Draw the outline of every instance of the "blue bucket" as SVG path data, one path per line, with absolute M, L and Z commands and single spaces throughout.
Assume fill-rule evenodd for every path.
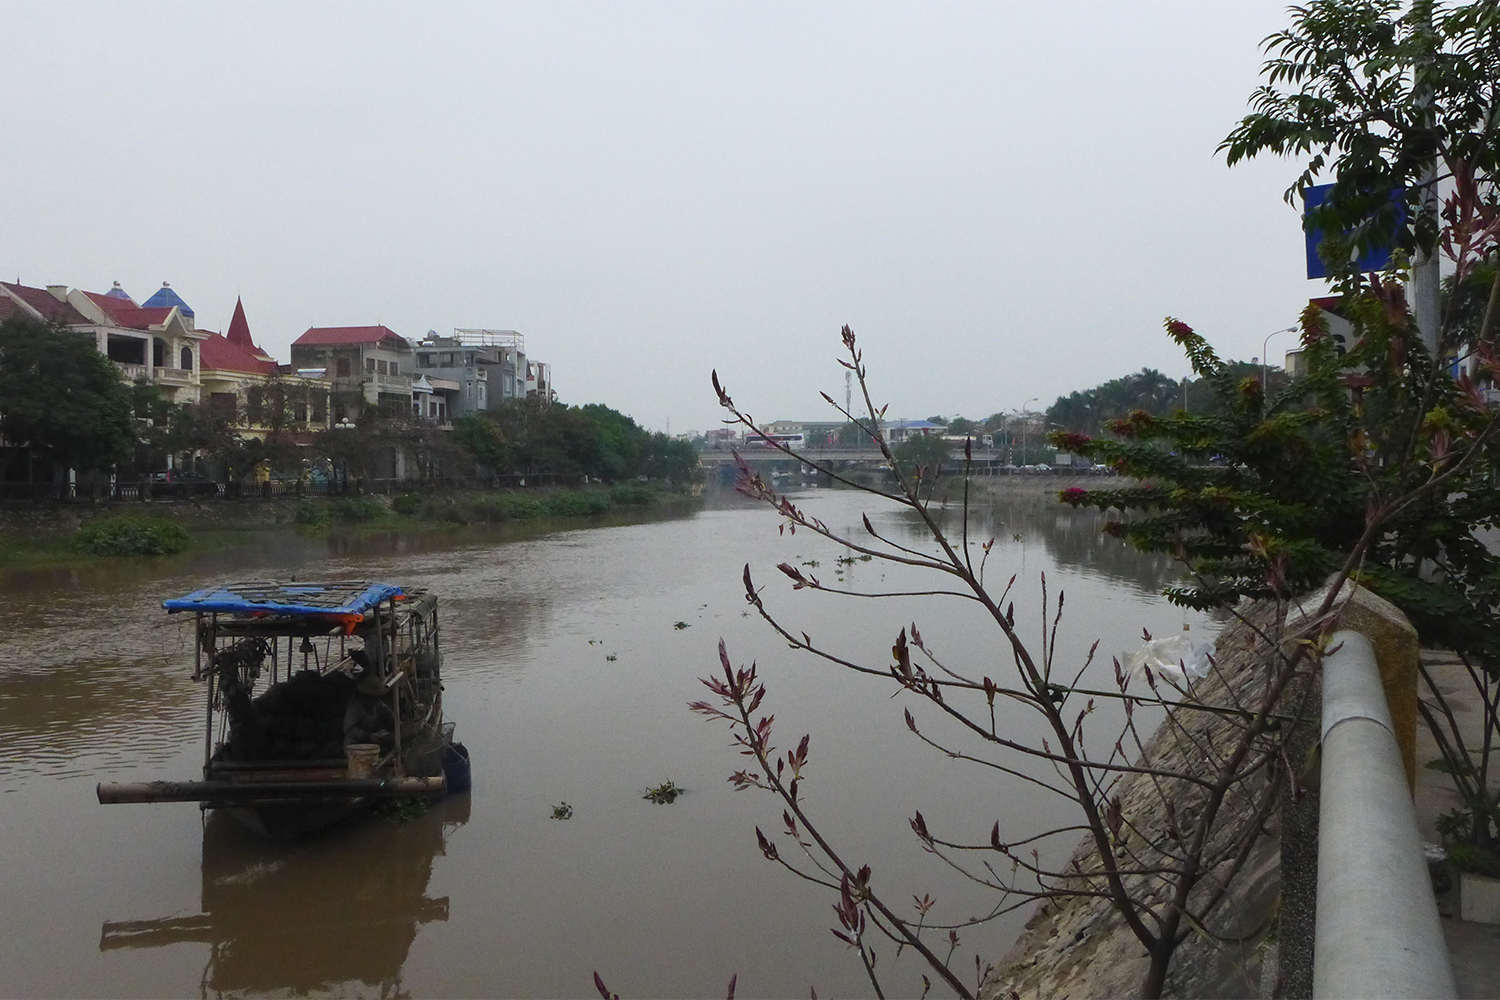
M 443 766 L 447 789 L 450 794 L 466 791 L 471 788 L 471 769 L 469 753 L 463 743 L 451 743 L 443 749 Z

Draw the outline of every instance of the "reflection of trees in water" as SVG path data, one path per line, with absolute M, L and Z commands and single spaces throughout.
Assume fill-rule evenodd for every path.
M 969 535 L 974 542 L 996 538 L 996 556 L 1004 557 L 1007 546 L 1039 538 L 1056 564 L 1107 580 L 1128 584 L 1147 594 L 1159 595 L 1164 588 L 1182 580 L 1181 568 L 1165 554 L 1139 552 L 1120 540 L 1104 534 L 1102 528 L 1108 518 L 1097 510 L 1075 510 L 1057 502 L 1055 490 L 1042 493 L 998 497 L 988 502 L 976 501 L 971 509 Z M 908 509 L 896 511 L 891 515 L 906 533 L 903 542 L 925 550 L 931 546 L 926 527 L 917 513 Z M 957 502 L 943 509 L 932 508 L 956 543 L 961 526 L 961 506 Z
M 208 944 L 208 957 L 200 985 L 201 995 L 328 992 L 342 985 L 374 987 L 382 997 L 403 997 L 402 969 L 421 923 L 448 920 L 449 899 L 426 897 L 434 857 L 443 852 L 446 833 L 468 820 L 469 796 L 465 794 L 437 803 L 429 813 L 411 822 L 384 821 L 296 845 L 274 844 L 258 840 L 218 813 L 205 824 L 201 871 L 201 915 L 103 923 L 99 950 L 152 948 L 184 943 Z
M 1104 534 L 1102 530 L 1107 518 L 1103 512 L 1092 510 L 1071 510 L 1055 502 L 1049 511 L 1037 511 L 1027 520 L 1028 530 L 1039 534 L 1055 562 L 1060 566 L 1081 569 L 1093 575 L 1131 584 L 1154 596 L 1183 579 L 1181 567 L 1166 554 L 1140 552 L 1121 540 Z

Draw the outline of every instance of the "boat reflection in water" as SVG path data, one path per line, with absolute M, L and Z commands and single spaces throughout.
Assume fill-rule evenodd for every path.
M 433 859 L 444 852 L 445 837 L 469 819 L 469 794 L 459 794 L 435 803 L 427 813 L 411 821 L 384 820 L 294 845 L 267 843 L 219 813 L 206 814 L 202 852 L 201 915 L 104 922 L 99 950 L 151 948 L 198 942 L 210 946 L 200 988 L 203 995 L 324 992 L 341 984 L 363 984 L 384 996 L 401 996 L 402 969 L 421 925 L 449 919 L 449 898 L 427 898 Z

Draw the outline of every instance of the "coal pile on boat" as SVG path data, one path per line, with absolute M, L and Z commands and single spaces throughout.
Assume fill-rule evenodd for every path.
M 306 669 L 273 686 L 253 700 L 250 720 L 234 720 L 231 728 L 230 749 L 238 760 L 320 760 L 342 758 L 344 754 L 346 713 L 356 693 L 356 680 L 338 671 L 325 675 Z

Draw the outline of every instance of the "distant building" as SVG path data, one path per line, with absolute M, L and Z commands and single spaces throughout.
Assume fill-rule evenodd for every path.
M 892 419 L 883 422 L 883 434 L 888 443 L 894 445 L 902 443 L 911 437 L 933 435 L 942 435 L 946 430 L 945 426 L 925 420 Z
M 413 373 L 412 347 L 407 340 L 382 325 L 373 326 L 310 328 L 291 344 L 292 362 L 296 368 L 324 368 L 332 387 L 332 419 L 357 421 L 366 409 L 386 408 L 408 413 L 413 405 L 412 381 Z
M 166 285 L 150 300 L 159 304 L 148 306 L 137 305 L 116 283 L 108 293 L 85 292 L 62 285 L 49 285 L 44 289 L 0 282 L 0 319 L 7 314 L 21 314 L 45 322 L 54 323 L 92 337 L 98 350 L 115 362 L 125 382 L 143 379 L 159 387 L 168 400 L 182 404 L 199 401 L 198 354 L 206 335 L 194 328 L 194 312 Z
M 323 368 L 296 369 L 293 365 L 281 365 L 253 342 L 242 301 L 238 300 L 226 334 L 207 332 L 201 348 L 200 382 L 203 401 L 242 427 L 249 436 L 263 438 L 274 429 L 289 432 L 302 443 L 310 443 L 312 432 L 330 427 L 332 386 Z M 274 383 L 287 398 L 287 411 L 272 416 L 268 409 L 268 388 Z
M 454 417 L 497 408 L 506 400 L 523 398 L 526 393 L 527 362 L 522 334 L 510 330 L 456 329 L 453 337 L 444 337 L 431 330 L 414 348 L 415 371 L 420 375 L 454 382 L 459 388 L 449 414 Z

